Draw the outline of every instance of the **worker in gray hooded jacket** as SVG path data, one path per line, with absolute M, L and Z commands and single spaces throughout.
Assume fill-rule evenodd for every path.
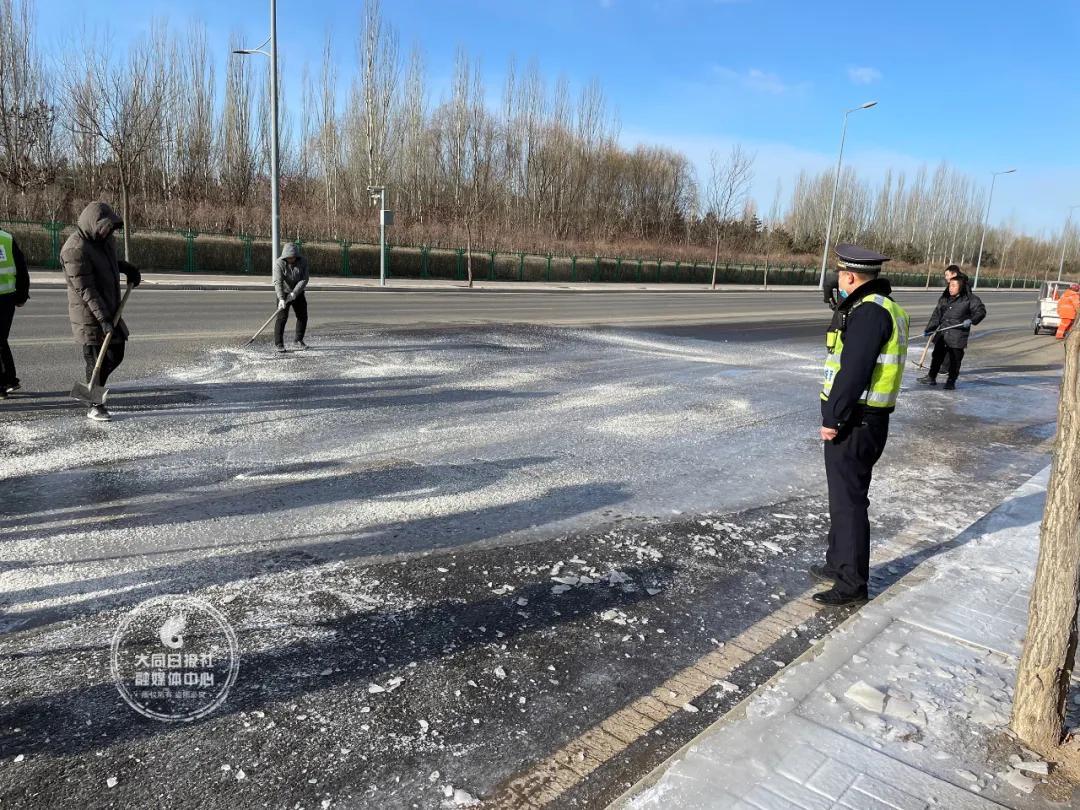
M 301 255 L 299 246 L 294 243 L 286 243 L 279 258 L 274 263 L 272 276 L 278 303 L 278 311 L 275 326 L 275 345 L 278 352 L 285 352 L 284 339 L 284 332 L 290 308 L 294 310 L 296 316 L 295 335 L 295 349 L 308 349 L 304 341 L 308 317 L 305 292 L 309 279 L 308 263 L 306 258 Z

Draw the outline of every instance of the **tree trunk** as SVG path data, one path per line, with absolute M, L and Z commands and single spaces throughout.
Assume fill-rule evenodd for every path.
M 128 206 L 129 194 L 127 173 L 121 170 L 121 217 L 123 221 L 123 238 L 124 260 L 130 262 L 130 226 Z
M 1074 332 L 1067 340 L 1058 416 L 1058 428 L 1041 532 L 1039 557 L 1030 601 L 1028 630 L 1018 671 L 1011 724 L 1012 730 L 1032 747 L 1044 753 L 1059 745 L 1063 736 L 1064 710 L 1077 644 L 1078 577 L 1080 573 L 1080 411 L 1080 336 Z

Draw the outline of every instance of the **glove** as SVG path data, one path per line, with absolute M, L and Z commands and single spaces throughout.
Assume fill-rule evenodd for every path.
M 286 298 L 286 301 L 290 303 L 294 301 L 296 297 L 296 293 L 294 292 L 289 294 Z
M 963 328 L 967 329 L 971 329 L 972 323 L 971 319 L 965 319 L 962 324 Z
M 103 335 L 108 336 L 113 330 L 113 326 L 111 322 L 107 321 L 104 321 L 100 324 Z
M 136 268 L 132 267 L 126 270 L 127 283 L 133 287 L 137 287 L 141 282 L 141 272 Z
M 278 310 L 280 311 L 285 309 L 287 304 L 285 299 L 279 299 L 278 304 Z

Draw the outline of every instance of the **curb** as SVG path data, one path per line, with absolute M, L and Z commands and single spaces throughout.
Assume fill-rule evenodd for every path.
M 634 798 L 656 784 L 672 765 L 705 738 L 725 727 L 745 719 L 748 707 L 757 697 L 783 680 L 798 666 L 811 663 L 823 655 L 829 643 L 846 634 L 846 642 L 876 635 L 896 619 L 886 611 L 866 617 L 861 609 L 852 614 L 799 656 L 758 686 L 724 714 L 651 770 L 607 805 L 606 810 L 626 810 Z M 922 561 L 906 575 L 883 591 L 869 604 L 883 607 L 932 576 L 936 571 L 934 566 L 924 564 L 934 561 L 932 557 Z M 990 519 L 1008 500 L 1033 479 L 1047 473 L 1049 465 L 1032 475 L 1007 495 L 992 509 L 974 520 L 950 538 L 950 542 L 970 532 L 980 524 Z

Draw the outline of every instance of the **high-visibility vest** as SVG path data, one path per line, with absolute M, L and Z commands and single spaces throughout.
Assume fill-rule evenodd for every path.
M 893 326 L 889 339 L 881 348 L 868 387 L 858 400 L 859 404 L 874 408 L 891 408 L 895 406 L 900 389 L 907 353 L 909 325 L 910 319 L 905 310 L 887 296 L 873 295 L 864 298 L 853 306 L 848 315 L 858 307 L 869 303 L 880 306 L 889 313 Z M 823 401 L 828 399 L 836 374 L 841 370 L 841 355 L 843 348 L 843 330 L 835 329 L 828 332 L 826 341 L 829 352 L 825 362 L 823 386 L 820 397 Z
M 14 241 L 12 235 L 0 229 L 0 295 L 14 294 L 16 290 L 16 269 L 14 257 Z

